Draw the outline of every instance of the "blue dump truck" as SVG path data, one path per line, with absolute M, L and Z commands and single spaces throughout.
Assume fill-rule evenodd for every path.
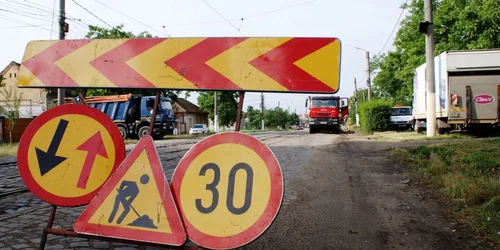
M 144 96 L 129 94 L 123 95 L 86 97 L 85 102 L 90 106 L 99 109 L 112 119 L 119 129 L 122 135 L 123 139 L 130 138 L 140 138 L 148 134 L 155 98 L 155 96 Z M 174 112 L 171 105 L 171 99 L 167 97 L 161 97 L 158 107 L 157 114 L 152 135 L 153 139 L 158 140 L 162 139 L 167 134 L 173 134 L 175 119 Z M 78 96 L 72 100 L 76 103 L 81 103 Z

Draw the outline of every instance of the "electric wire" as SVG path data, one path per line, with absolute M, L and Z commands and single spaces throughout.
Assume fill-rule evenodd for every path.
M 94 0 L 97 2 L 114 11 L 131 19 L 145 26 L 150 28 L 151 29 L 163 34 L 166 35 L 171 38 L 170 34 L 165 29 L 165 32 L 160 31 L 134 18 L 119 11 L 114 8 L 111 7 L 97 0 Z
M 116 28 L 109 24 L 105 21 L 90 11 L 86 8 L 84 7 L 74 0 L 72 0 L 73 2 L 83 9 L 89 13 L 93 16 L 95 17 L 113 29 L 117 29 Z
M 406 0 L 405 3 L 405 7 L 403 7 L 400 14 L 398 19 L 390 35 L 382 48 L 376 56 L 380 55 L 392 37 L 399 23 L 404 12 L 406 8 L 404 8 L 407 6 L 408 0 Z
M 207 2 L 205 1 L 207 0 L 203 0 L 204 3 L 206 4 L 220 16 L 228 23 L 233 27 L 243 36 L 245 35 L 235 26 L 227 19 L 220 13 Z
M 53 3 L 52 16 L 53 16 L 52 20 L 51 31 L 50 35 L 50 39 L 52 39 L 52 35 L 54 31 L 54 24 L 55 18 L 54 16 L 55 12 L 55 8 L 56 0 L 54 0 Z

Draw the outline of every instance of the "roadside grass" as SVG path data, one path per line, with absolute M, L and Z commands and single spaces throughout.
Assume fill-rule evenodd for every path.
M 0 156 L 17 156 L 18 146 L 19 143 L 15 143 L 15 142 L 11 144 L 7 143 L 1 143 L 0 146 Z
M 473 137 L 469 135 L 454 133 L 441 135 L 437 134 L 433 137 L 427 137 L 426 133 L 418 133 L 414 131 L 410 131 L 406 130 L 407 131 L 393 131 L 375 132 L 371 135 L 366 134 L 362 134 L 363 136 L 367 136 L 371 139 L 375 141 L 403 142 L 409 141 L 426 140 L 435 140 L 456 139 L 468 139 Z
M 398 149 L 394 150 L 405 160 L 416 164 L 415 171 L 424 177 L 425 181 L 441 190 L 442 194 L 450 202 L 452 211 L 456 214 L 458 218 L 478 232 L 492 239 L 500 245 L 500 138 L 483 140 L 468 140 L 464 142 L 454 142 L 441 145 L 423 146 L 412 149 Z

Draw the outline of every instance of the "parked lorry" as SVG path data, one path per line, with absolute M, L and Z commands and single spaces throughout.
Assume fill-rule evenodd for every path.
M 331 131 L 334 133 L 340 133 L 340 125 L 344 123 L 344 118 L 349 112 L 347 104 L 347 98 L 342 98 L 338 96 L 310 96 L 306 101 L 306 109 L 309 102 L 309 133 L 316 133 L 322 130 L 326 130 Z
M 90 106 L 100 110 L 113 120 L 118 127 L 124 139 L 132 137 L 142 137 L 148 134 L 155 98 L 155 96 L 144 96 L 129 94 L 124 95 L 102 96 L 86 97 L 85 102 Z M 170 98 L 165 97 L 161 97 L 158 107 L 157 113 L 153 130 L 152 137 L 156 140 L 162 139 L 167 134 L 173 134 L 174 124 L 174 112 L 172 108 Z M 81 103 L 78 97 L 74 98 L 74 103 Z
M 498 99 L 500 95 L 500 49 L 494 49 L 482 50 L 450 51 L 444 52 L 435 58 L 436 129 L 440 134 L 452 130 L 461 131 L 465 130 L 474 131 L 486 131 L 494 129 L 498 129 L 500 113 L 500 103 Z M 427 100 L 426 65 L 424 64 L 417 68 L 414 77 L 414 93 L 413 106 L 414 130 L 420 131 L 426 128 Z

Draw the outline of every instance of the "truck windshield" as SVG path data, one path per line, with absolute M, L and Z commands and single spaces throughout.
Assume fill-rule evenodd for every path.
M 171 103 L 169 101 L 163 100 L 160 103 L 161 109 L 164 110 L 168 110 L 172 109 Z
M 393 108 L 392 111 L 391 116 L 407 116 L 412 115 L 411 109 L 409 108 Z
M 337 100 L 335 99 L 314 99 L 313 98 L 311 107 L 336 107 L 337 105 Z

